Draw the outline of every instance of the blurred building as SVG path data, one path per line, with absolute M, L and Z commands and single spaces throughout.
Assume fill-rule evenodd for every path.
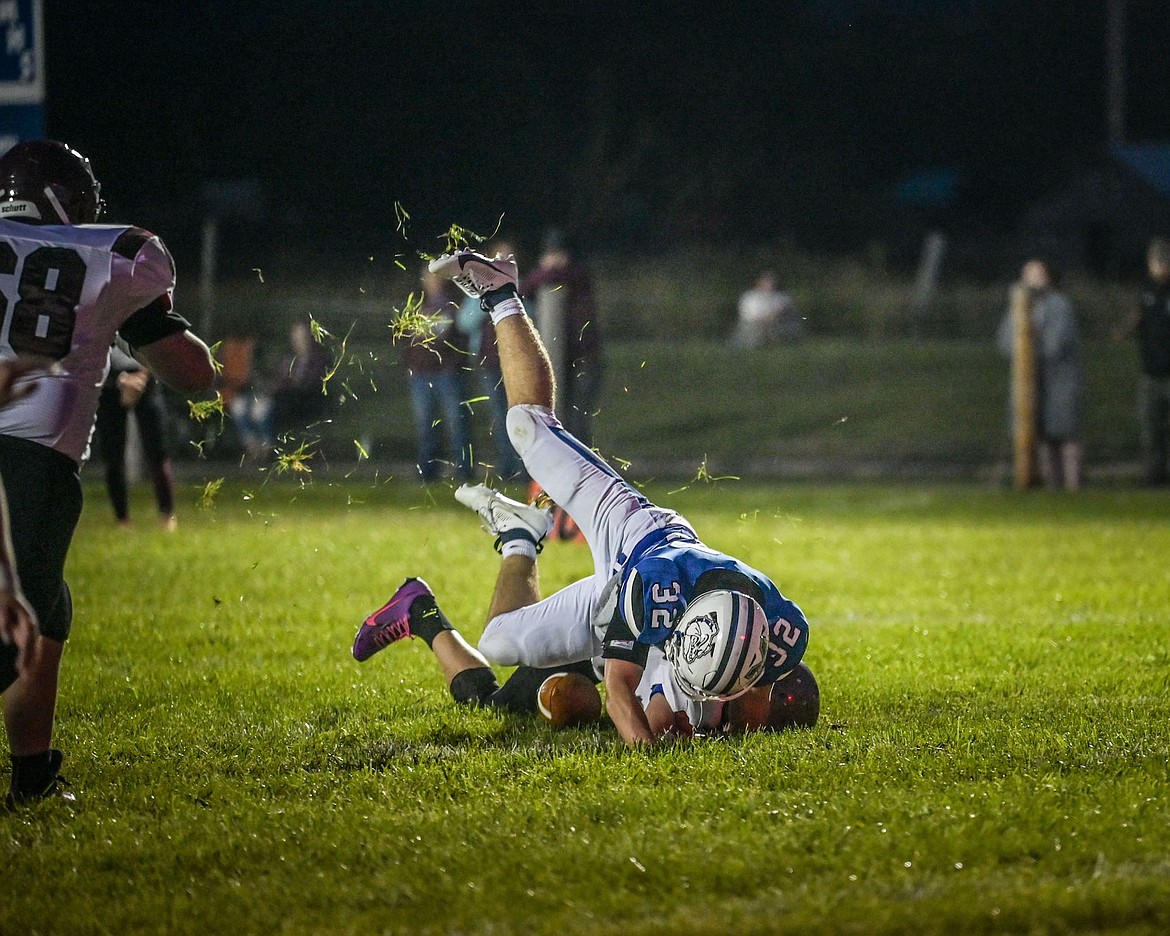
M 1066 175 L 1066 182 L 1026 207 L 1021 219 L 1019 237 L 1029 251 L 1048 255 L 1064 268 L 1080 268 L 1099 276 L 1112 278 L 1139 274 L 1144 267 L 1144 251 L 1151 237 L 1170 234 L 1170 142 L 1117 145 L 1074 166 Z

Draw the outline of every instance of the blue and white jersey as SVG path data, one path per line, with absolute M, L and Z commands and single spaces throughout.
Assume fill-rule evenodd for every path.
M 670 635 L 690 601 L 696 596 L 719 588 L 744 592 L 754 598 L 764 610 L 771 627 L 763 683 L 774 682 L 796 667 L 804 655 L 808 639 L 808 624 L 798 605 L 783 596 L 769 577 L 739 560 L 704 545 L 689 527 L 681 524 L 656 531 L 643 539 L 623 562 L 616 605 L 603 641 L 603 656 L 643 663 L 649 646 L 660 646 Z

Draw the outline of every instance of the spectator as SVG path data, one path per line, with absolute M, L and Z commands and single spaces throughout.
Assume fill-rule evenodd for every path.
M 446 435 L 449 458 L 458 482 L 470 480 L 472 472 L 469 420 L 467 384 L 468 339 L 458 328 L 455 318 L 457 307 L 446 281 L 428 272 L 423 275 L 424 301 L 421 312 L 432 318 L 432 330 L 403 338 L 402 358 L 407 370 L 417 443 L 417 469 L 422 482 L 429 483 L 439 479 L 443 462 L 440 457 L 442 434 Z
M 738 319 L 730 341 L 731 346 L 739 348 L 757 348 L 776 344 L 785 339 L 798 339 L 802 337 L 803 325 L 794 302 L 790 296 L 779 289 L 777 278 L 772 271 L 765 271 L 760 274 L 754 287 L 741 295 L 738 306 Z
M 1118 334 L 1119 338 L 1135 336 L 1141 357 L 1141 371 L 1139 375 L 1139 409 L 1142 425 L 1142 441 L 1146 464 L 1145 482 L 1152 486 L 1166 485 L 1170 478 L 1168 471 L 1168 450 L 1170 446 L 1170 332 L 1170 240 L 1158 238 L 1150 243 L 1147 254 L 1148 281 L 1142 292 L 1138 306 L 1123 325 Z
M 308 322 L 296 321 L 290 326 L 289 345 L 291 353 L 283 359 L 275 376 L 273 391 L 273 422 L 277 433 L 300 430 L 325 417 L 328 409 L 325 382 L 331 363 L 328 353 L 314 338 Z
M 174 479 L 168 450 L 167 413 L 160 385 L 145 367 L 115 346 L 110 353 L 110 371 L 103 385 L 98 403 L 96 427 L 97 442 L 104 464 L 106 489 L 119 527 L 130 526 L 126 457 L 128 417 L 132 412 L 138 429 L 143 459 L 152 482 L 161 524 L 168 531 L 176 530 Z
M 507 401 L 494 331 L 490 318 L 482 309 L 480 301 L 467 295 L 460 306 L 457 318 L 458 329 L 467 339 L 469 352 L 473 365 L 474 380 L 478 380 L 480 390 L 487 399 L 489 419 L 489 434 L 493 442 L 495 474 L 503 480 L 526 481 L 527 475 L 520 459 L 507 435 L 506 427 Z M 510 242 L 498 241 L 490 245 L 487 252 L 489 256 L 512 256 L 515 252 Z
M 1074 311 L 1068 298 L 1056 288 L 1056 278 L 1049 264 L 1043 259 L 1033 258 L 1022 267 L 1021 283 L 1031 294 L 1030 314 L 1033 328 L 1036 365 L 1037 454 L 1041 475 L 1046 487 L 1077 491 L 1081 482 L 1082 447 L 1079 440 L 1083 377 Z M 997 344 L 1004 355 L 1010 357 L 1013 352 L 1013 328 L 1012 311 L 1010 306 L 997 332 Z
M 290 326 L 288 352 L 268 377 L 253 378 L 242 383 L 236 380 L 229 400 L 225 382 L 224 395 L 241 443 L 250 457 L 262 457 L 272 449 L 278 434 L 301 430 L 326 416 L 328 400 L 324 391 L 324 384 L 330 365 L 328 353 L 314 338 L 308 323 L 297 321 Z
M 602 371 L 602 342 L 591 277 L 585 267 L 574 259 L 562 234 L 554 230 L 547 234 L 538 267 L 521 284 L 521 293 L 535 309 L 534 319 L 550 354 L 559 389 L 558 407 L 565 429 L 587 444 L 592 444 L 592 422 L 599 396 Z

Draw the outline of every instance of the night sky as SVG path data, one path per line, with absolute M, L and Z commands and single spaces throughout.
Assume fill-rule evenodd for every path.
M 478 5 L 344 0 L 51 1 L 46 4 L 49 133 L 86 151 L 101 176 L 112 216 L 156 225 L 181 238 L 202 212 L 201 189 L 207 179 L 255 179 L 264 198 L 263 220 L 273 228 L 363 232 L 394 226 L 394 202 L 407 207 L 418 230 L 439 231 L 453 220 L 488 231 L 504 213 L 509 230 L 532 233 L 552 224 L 624 247 L 663 239 L 787 237 L 811 245 L 860 243 L 877 233 L 872 199 L 914 169 L 941 166 L 959 169 L 958 213 L 971 225 L 1010 226 L 1021 202 L 1056 184 L 1071 163 L 1104 145 L 1105 0 L 793 0 L 719 5 L 591 3 Z M 1170 11 L 1163 0 L 1129 0 L 1128 137 L 1133 140 L 1170 139 Z

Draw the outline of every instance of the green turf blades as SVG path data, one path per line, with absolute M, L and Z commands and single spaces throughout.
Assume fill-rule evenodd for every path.
M 652 488 L 651 497 L 684 511 L 710 542 L 768 570 L 808 614 L 813 628 L 809 656 L 824 695 L 817 729 L 640 755 L 603 728 L 555 733 L 536 720 L 454 708 L 422 641 L 404 642 L 360 668 L 347 654 L 355 626 L 408 574 L 424 574 L 469 639 L 478 635 L 497 561 L 454 498 L 430 498 L 411 485 L 333 482 L 319 472 L 309 487 L 279 478 L 262 487 L 226 480 L 208 510 L 196 506 L 203 485 L 184 485 L 177 536 L 154 530 L 148 491 L 136 493 L 134 532 L 113 530 L 93 482 L 69 567 L 78 616 L 66 663 L 57 736 L 78 799 L 1 821 L 6 887 L 0 931 L 90 932 L 571 933 L 741 933 L 1156 932 L 1168 921 L 1168 640 L 1170 503 L 1157 493 L 1116 489 L 1069 497 L 994 493 L 972 487 L 695 485 L 678 495 Z M 589 569 L 586 551 L 566 545 L 541 556 L 545 590 L 570 583 Z

